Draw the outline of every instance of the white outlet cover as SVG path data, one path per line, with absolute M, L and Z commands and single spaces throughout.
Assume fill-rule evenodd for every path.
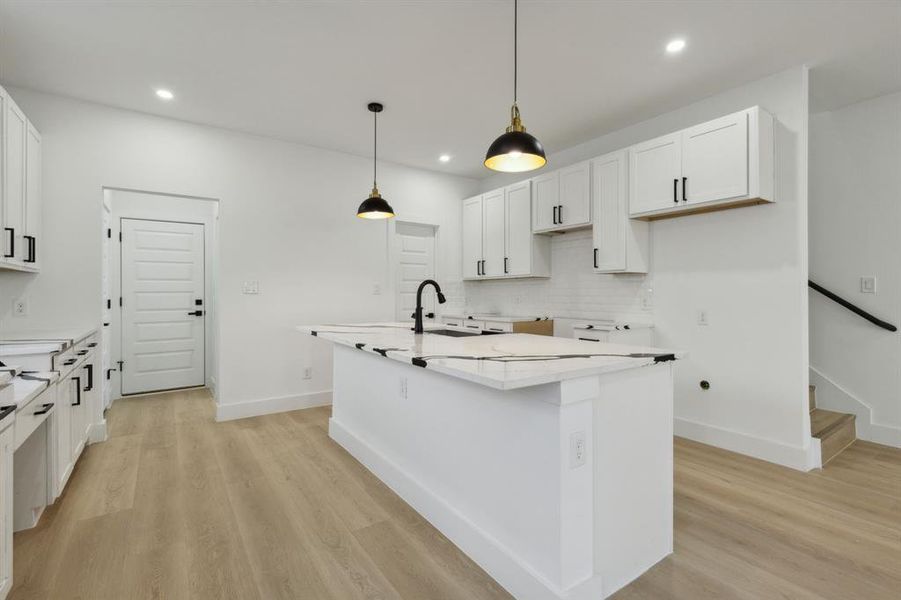
M 876 294 L 876 277 L 860 277 L 860 293 Z
M 244 281 L 242 286 L 242 290 L 243 294 L 247 294 L 252 295 L 259 294 L 259 281 Z
M 585 431 L 578 431 L 570 434 L 570 468 L 574 469 L 583 465 L 586 463 L 587 445 Z
M 697 318 L 697 322 L 699 326 L 705 326 L 709 325 L 709 320 L 707 311 L 702 309 L 698 311 Z
M 13 301 L 13 316 L 19 317 L 28 315 L 28 305 L 27 300 L 23 298 L 20 298 Z

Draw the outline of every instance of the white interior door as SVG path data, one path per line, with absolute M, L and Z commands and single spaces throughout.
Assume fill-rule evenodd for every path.
M 396 271 L 396 320 L 400 322 L 412 321 L 411 315 L 414 313 L 416 305 L 416 292 L 419 285 L 425 279 L 434 279 L 436 275 L 435 266 L 436 255 L 435 227 L 427 225 L 398 222 L 396 226 L 395 241 Z M 433 286 L 429 286 L 424 290 L 422 299 L 424 322 L 429 322 L 425 315 L 435 312 L 436 298 Z
M 204 326 L 206 310 L 204 283 L 204 229 L 202 224 L 195 224 L 133 219 L 121 219 L 121 265 L 123 354 L 122 393 L 127 394 L 204 385 Z

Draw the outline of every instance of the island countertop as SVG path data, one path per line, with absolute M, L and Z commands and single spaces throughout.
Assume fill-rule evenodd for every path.
M 450 337 L 429 332 L 444 329 L 439 325 L 426 325 L 424 335 L 413 334 L 410 323 L 362 323 L 358 324 L 327 324 L 296 327 L 301 331 L 335 343 L 380 355 L 388 359 L 421 367 L 500 390 L 511 390 L 641 367 L 682 357 L 682 353 L 662 349 L 583 341 L 575 339 L 523 334 L 476 335 L 463 337 Z

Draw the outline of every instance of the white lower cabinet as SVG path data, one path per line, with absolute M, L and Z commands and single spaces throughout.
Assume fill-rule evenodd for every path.
M 593 215 L 593 268 L 596 273 L 648 273 L 649 234 L 647 222 L 629 219 L 628 180 L 628 152 L 623 150 L 591 160 Z
M 465 200 L 463 204 L 463 277 L 468 280 L 512 278 L 517 277 L 548 277 L 550 273 L 550 243 L 548 237 L 535 235 L 532 231 L 532 210 L 531 181 L 525 181 Z
M 10 424 L 0 431 L 0 600 L 5 599 L 12 587 L 13 545 L 13 472 L 14 428 Z
M 56 399 L 56 430 L 57 442 L 55 448 L 55 452 L 53 472 L 53 497 L 58 497 L 62 494 L 73 468 L 71 437 L 71 404 L 74 393 L 74 382 L 67 377 L 59 380 L 56 386 L 57 390 Z

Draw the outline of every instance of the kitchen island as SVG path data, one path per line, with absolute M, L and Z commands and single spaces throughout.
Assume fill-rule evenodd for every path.
M 462 335 L 433 326 L 416 336 L 405 323 L 367 324 L 305 326 L 298 329 L 334 344 L 334 393 L 329 435 L 381 479 L 518 599 L 598 599 L 612 594 L 672 552 L 672 398 L 675 352 L 526 334 Z

